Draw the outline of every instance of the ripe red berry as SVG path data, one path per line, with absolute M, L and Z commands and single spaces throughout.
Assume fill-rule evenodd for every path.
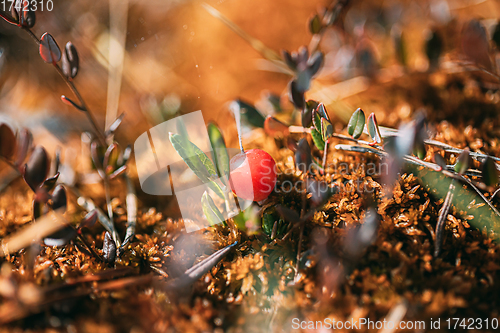
M 276 165 L 274 159 L 265 151 L 258 149 L 252 149 L 238 154 L 231 159 L 230 164 L 230 184 L 233 192 L 239 197 L 248 200 L 261 201 L 268 197 L 273 190 L 277 179 L 276 172 Z

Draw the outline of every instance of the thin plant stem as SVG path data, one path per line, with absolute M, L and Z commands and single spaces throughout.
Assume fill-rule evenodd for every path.
M 436 223 L 435 240 L 434 257 L 438 257 L 440 253 L 443 235 L 445 223 L 450 209 L 455 190 L 455 184 L 456 180 L 454 178 L 450 184 L 446 197 L 440 212 L 437 224 Z
M 323 155 L 322 164 L 322 168 L 325 169 L 327 156 L 328 151 L 328 147 L 329 141 L 328 139 L 325 143 Z
M 106 141 L 103 132 L 98 128 L 96 119 L 92 115 L 80 93 L 71 80 L 69 80 L 63 72 L 59 65 L 54 61 L 53 65 L 56 70 L 68 86 L 72 92 L 77 98 L 83 111 L 86 115 L 94 130 L 97 137 L 101 144 L 106 145 Z M 39 45 L 41 44 L 40 39 L 34 34 L 30 28 L 26 27 L 20 27 L 25 31 L 26 31 L 31 38 Z M 5 15 L 1 15 L 1 17 L 12 23 L 9 19 L 7 19 Z

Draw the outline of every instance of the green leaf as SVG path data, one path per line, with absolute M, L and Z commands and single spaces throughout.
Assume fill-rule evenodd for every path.
M 312 115 L 313 111 L 317 108 L 318 104 L 319 103 L 313 100 L 309 100 L 306 102 L 306 106 L 302 114 L 302 126 L 305 127 L 310 127 L 312 124 Z
M 214 153 L 213 154 L 215 164 L 217 168 L 218 173 L 222 182 L 227 186 L 225 176 L 229 177 L 230 165 L 229 155 L 228 154 L 224 139 L 220 130 L 214 123 L 209 123 L 207 127 L 208 134 L 211 144 Z
M 329 117 L 325 107 L 323 103 L 320 103 L 317 108 L 316 110 L 322 118 L 324 118 L 331 122 L 330 118 Z
M 368 131 L 373 141 L 380 144 L 382 141 L 380 132 L 376 118 L 374 113 L 371 113 L 369 117 L 368 118 Z
M 321 132 L 323 141 L 328 141 L 328 140 L 333 134 L 333 127 L 331 123 L 327 119 L 323 118 L 321 120 Z
M 322 28 L 321 20 L 318 14 L 316 14 L 309 22 L 309 29 L 312 34 L 317 34 L 321 32 Z
M 323 151 L 325 147 L 325 143 L 322 138 L 322 136 L 316 129 L 312 128 L 311 131 L 311 135 L 314 143 L 319 150 Z
M 315 110 L 313 110 L 312 113 L 312 118 L 314 127 L 320 134 L 321 132 L 321 117 L 319 113 Z
M 257 109 L 250 104 L 238 99 L 232 106 L 234 107 L 233 112 L 239 112 L 241 116 L 242 121 L 250 126 L 255 127 L 263 128 L 264 124 L 265 118 Z
M 213 200 L 208 194 L 205 190 L 201 200 L 202 206 L 203 211 L 206 217 L 210 224 L 210 225 L 214 225 L 220 223 L 224 221 L 224 219 L 221 213 L 215 204 Z
M 266 213 L 263 215 L 262 222 L 262 228 L 264 232 L 267 236 L 271 236 L 275 221 L 276 220 L 272 213 Z
M 482 174 L 483 182 L 488 186 L 492 186 L 497 184 L 498 182 L 498 170 L 495 161 L 489 157 L 487 157 L 484 161 L 482 165 Z
M 217 178 L 217 172 L 212 162 L 204 152 L 200 150 L 197 146 L 190 142 L 183 139 L 181 135 L 177 134 L 169 133 L 169 138 L 173 146 L 178 153 L 194 173 L 205 183 L 209 183 L 212 178 Z
M 362 109 L 358 108 L 352 115 L 349 121 L 348 126 L 348 134 L 352 136 L 353 138 L 358 139 L 361 135 L 363 132 L 364 127 L 365 123 L 365 115 Z
M 470 160 L 470 156 L 468 147 L 462 151 L 462 152 L 458 157 L 456 162 L 454 168 L 457 173 L 462 174 L 469 168 Z

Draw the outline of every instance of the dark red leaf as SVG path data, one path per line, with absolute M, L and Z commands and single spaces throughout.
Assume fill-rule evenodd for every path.
M 36 146 L 28 161 L 24 168 L 23 173 L 23 177 L 28 185 L 36 192 L 36 190 L 45 180 L 49 171 L 50 167 L 50 161 L 47 153 L 45 149 L 40 146 Z
M 84 228 L 82 227 L 91 228 L 96 222 L 98 217 L 98 213 L 96 209 L 94 209 L 86 214 L 86 215 L 82 220 L 79 226 L 79 228 Z
M 472 61 L 479 65 L 484 67 L 488 69 L 492 69 L 492 65 L 490 55 L 490 47 L 485 28 L 478 20 L 473 19 L 466 23 L 463 28 L 462 33 L 461 41 L 463 54 Z
M 30 131 L 24 128 L 20 131 L 20 132 L 17 143 L 17 147 L 16 160 L 15 165 L 19 166 L 23 164 L 28 154 L 28 153 L 32 146 L 33 137 Z
M 75 47 L 71 42 L 67 42 L 62 59 L 62 68 L 63 72 L 67 77 L 72 79 L 77 75 L 79 68 L 79 57 L 77 51 Z
M 264 124 L 264 129 L 266 133 L 270 136 L 274 137 L 281 136 L 287 136 L 289 133 L 289 127 L 274 117 L 272 116 L 268 116 L 265 121 Z
M 61 58 L 61 52 L 59 47 L 53 37 L 48 33 L 44 33 L 40 40 L 39 52 L 43 60 L 47 63 L 57 63 Z
M 21 6 L 19 24 L 24 27 L 31 28 L 35 25 L 36 17 L 35 11 L 33 9 L 33 5 L 32 7 L 31 1 L 25 0 L 23 0 Z
M 12 129 L 7 125 L 1 122 L 0 127 L 0 156 L 1 156 L 7 159 L 10 159 L 14 153 L 16 146 L 16 138 L 14 133 Z
M 52 210 L 56 210 L 60 208 L 64 208 L 65 209 L 67 205 L 67 199 L 65 187 L 61 185 L 57 185 L 52 194 Z
M 116 244 L 112 238 L 109 232 L 106 232 L 103 245 L 103 258 L 106 263 L 112 264 L 115 262 L 116 254 Z
M 295 155 L 295 161 L 296 167 L 304 173 L 306 173 L 310 170 L 311 162 L 312 164 L 312 159 L 311 150 L 308 141 L 304 138 L 299 141 L 297 152 L 296 150 Z

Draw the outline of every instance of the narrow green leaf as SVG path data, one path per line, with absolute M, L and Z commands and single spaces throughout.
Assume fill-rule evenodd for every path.
M 222 182 L 227 186 L 225 176 L 229 177 L 230 166 L 230 162 L 223 136 L 219 128 L 213 123 L 208 123 L 207 129 L 213 152 L 214 161 L 217 168 L 218 173 Z
M 484 161 L 482 165 L 482 172 L 483 182 L 488 186 L 492 186 L 497 184 L 498 182 L 498 171 L 496 165 L 496 163 L 489 157 L 487 157 Z
M 371 113 L 369 117 L 368 118 L 368 131 L 373 141 L 380 144 L 382 141 L 380 132 L 376 118 L 374 113 Z
M 215 204 L 213 200 L 208 194 L 205 190 L 201 200 L 202 206 L 203 211 L 207 219 L 210 223 L 210 225 L 214 225 L 220 223 L 224 221 L 224 219 L 221 213 Z
M 325 143 L 322 138 L 322 136 L 316 129 L 312 128 L 311 130 L 311 134 L 313 141 L 315 145 L 319 150 L 323 151 L 325 147 Z
M 204 152 L 200 150 L 197 146 L 192 143 L 188 141 L 187 142 L 178 134 L 169 133 L 169 138 L 173 146 L 178 153 L 190 168 L 204 183 L 208 183 L 211 178 L 217 177 L 217 173 L 215 167 L 212 162 Z
M 329 121 L 325 118 L 321 118 L 321 132 L 323 141 L 328 141 L 328 140 L 333 134 L 333 127 L 330 121 Z
M 365 115 L 362 109 L 358 108 L 352 115 L 349 121 L 348 126 L 348 134 L 352 136 L 353 138 L 358 139 L 361 135 L 363 132 L 364 127 L 365 123 Z

